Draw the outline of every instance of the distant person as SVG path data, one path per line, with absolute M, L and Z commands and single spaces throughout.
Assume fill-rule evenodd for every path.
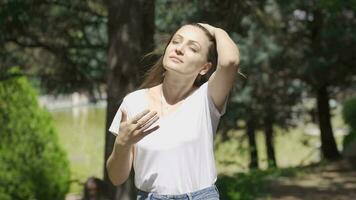
M 127 180 L 133 164 L 135 175 L 135 185 L 138 191 L 137 200 L 156 199 L 154 200 L 167 199 L 215 200 L 219 198 L 219 193 L 215 183 L 217 179 L 213 148 L 213 141 L 220 118 L 225 112 L 229 94 L 233 86 L 238 71 L 240 59 L 238 47 L 224 30 L 205 24 L 188 24 L 181 27 L 173 34 L 165 48 L 164 53 L 157 62 L 147 73 L 141 87 L 137 90 L 125 96 L 108 130 L 117 136 L 113 150 L 106 163 L 109 177 L 114 185 L 121 185 Z
M 93 177 L 89 177 L 85 183 L 84 185 L 83 198 L 82 200 L 108 200 L 107 195 L 106 191 L 105 193 L 105 188 L 104 181 L 101 180 L 101 179 Z

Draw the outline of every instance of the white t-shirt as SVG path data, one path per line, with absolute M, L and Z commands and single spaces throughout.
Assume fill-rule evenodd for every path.
M 189 96 L 183 100 L 182 104 L 173 112 L 159 118 L 152 127 L 159 124 L 160 128 L 145 137 L 134 145 L 135 152 L 133 164 L 135 175 L 135 185 L 138 189 L 149 192 L 155 192 L 159 194 L 181 194 L 196 191 L 210 186 L 214 184 L 217 177 L 213 149 L 213 139 L 221 116 L 225 113 L 226 107 L 226 101 L 221 114 L 215 106 L 208 92 L 208 82 L 206 82 Z M 117 135 L 121 118 L 121 109 L 127 110 L 128 120 L 149 107 L 149 99 L 147 89 L 140 89 L 129 94 L 125 97 L 117 112 L 109 129 L 113 134 Z

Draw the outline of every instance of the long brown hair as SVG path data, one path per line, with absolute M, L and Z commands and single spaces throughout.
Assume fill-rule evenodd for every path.
M 139 88 L 140 89 L 148 88 L 153 87 L 162 83 L 163 82 L 164 74 L 165 70 L 163 66 L 163 58 L 167 47 L 175 34 L 179 29 L 177 29 L 170 37 L 168 41 L 165 46 L 163 53 L 159 58 L 155 64 L 145 73 L 143 82 L 142 83 Z M 190 25 L 196 27 L 197 27 L 204 31 L 205 34 L 208 38 L 211 43 L 209 47 L 207 58 L 207 62 L 211 62 L 212 66 L 206 74 L 202 75 L 199 74 L 196 78 L 193 85 L 197 87 L 201 86 L 203 83 L 207 82 L 210 77 L 212 74 L 216 69 L 218 56 L 216 46 L 216 41 L 215 39 L 206 28 L 202 26 L 197 23 L 191 23 L 185 25 Z

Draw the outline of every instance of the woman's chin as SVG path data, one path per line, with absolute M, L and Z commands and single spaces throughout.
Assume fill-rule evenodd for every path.
M 174 67 L 170 67 L 172 66 L 168 67 L 165 67 L 166 71 L 177 73 L 178 72 L 179 74 L 180 70 L 178 68 Z
M 173 71 L 179 70 L 182 66 L 177 65 L 177 63 L 168 62 L 165 66 L 164 64 L 164 68 L 167 70 L 175 70 Z
M 181 70 L 181 68 L 175 66 L 171 66 L 170 65 L 163 67 L 167 70 L 165 71 L 173 74 L 184 74 L 184 71 Z

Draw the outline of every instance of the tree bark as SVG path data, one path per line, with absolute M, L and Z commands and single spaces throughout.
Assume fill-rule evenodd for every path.
M 142 26 L 144 30 L 143 31 L 141 35 L 141 39 L 140 39 L 142 50 L 142 56 L 147 54 L 153 51 L 155 47 L 154 39 L 155 27 L 155 22 L 154 24 L 155 16 L 155 0 L 148 0 L 143 2 L 143 22 Z M 145 74 L 147 70 L 149 70 L 152 65 L 158 60 L 158 57 L 153 55 L 143 59 L 141 58 L 142 62 L 140 63 L 142 67 L 141 68 L 140 74 Z
M 144 72 L 143 67 L 140 65 L 144 52 L 150 48 L 153 50 L 154 16 L 154 0 L 134 0 L 130 1 L 122 0 L 106 0 L 108 12 L 108 35 L 109 43 L 108 51 L 107 102 L 107 108 L 105 136 L 104 174 L 104 181 L 107 183 L 110 199 L 116 199 L 125 200 L 134 199 L 136 191 L 134 186 L 133 175 L 133 170 L 128 180 L 122 185 L 118 187 L 114 187 L 108 177 L 106 169 L 106 162 L 112 150 L 115 138 L 108 130 L 116 112 L 124 96 L 130 92 L 134 91 L 138 87 Z
M 313 75 L 313 77 L 316 77 L 315 79 L 312 78 L 311 84 L 312 84 L 316 92 L 317 97 L 318 119 L 320 131 L 321 139 L 321 149 L 324 159 L 329 160 L 335 160 L 341 157 L 336 145 L 335 139 L 333 135 L 330 112 L 329 99 L 327 84 L 323 77 L 328 75 L 321 75 L 319 70 L 315 70 L 322 68 L 319 66 L 311 66 L 315 68 Z M 316 9 L 312 12 L 314 18 L 310 24 L 311 40 L 311 48 L 314 56 L 318 57 L 322 57 L 320 54 L 320 49 L 324 48 L 321 46 L 322 31 L 324 23 L 324 18 L 323 13 L 320 9 Z
M 266 117 L 264 120 L 264 124 L 265 142 L 267 150 L 267 156 L 268 166 L 269 168 L 273 168 L 277 167 L 276 159 L 275 155 L 274 144 L 274 138 L 273 127 L 273 123 L 271 119 L 271 117 Z
M 337 147 L 333 133 L 331 122 L 330 108 L 329 103 L 329 94 L 328 96 L 327 86 L 323 86 L 318 89 L 317 90 L 317 96 L 318 118 L 320 130 L 321 142 L 321 148 L 323 155 L 324 159 L 329 160 L 336 160 L 340 158 L 341 156 L 337 148 Z
M 255 125 L 253 120 L 251 119 L 250 118 L 247 122 L 246 131 L 248 138 L 249 143 L 250 159 L 249 168 L 252 169 L 257 169 L 259 168 L 258 163 L 258 156 L 256 140 L 255 135 Z

